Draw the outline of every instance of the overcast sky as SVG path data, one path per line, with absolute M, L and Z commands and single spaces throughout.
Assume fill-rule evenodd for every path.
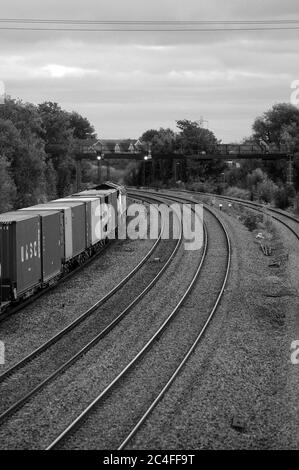
M 53 32 L 45 31 L 8 31 L 0 30 L 0 80 L 4 81 L 7 94 L 32 102 L 55 101 L 68 110 L 75 110 L 87 117 L 95 127 L 100 138 L 112 138 L 137 137 L 149 128 L 170 127 L 175 128 L 175 120 L 186 118 L 198 121 L 202 115 L 208 121 L 208 125 L 223 142 L 237 141 L 250 134 L 254 118 L 277 102 L 289 102 L 291 81 L 299 79 L 299 31 L 235 32 Z M 1 18 L 85 19 L 89 20 L 224 20 L 299 19 L 299 0 L 146 0 L 54 0 L 32 1 L 34 0 L 1 2 Z

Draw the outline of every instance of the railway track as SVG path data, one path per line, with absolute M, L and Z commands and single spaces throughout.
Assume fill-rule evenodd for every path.
M 258 203 L 254 201 L 250 201 L 232 197 L 219 195 L 208 193 L 195 192 L 186 190 L 167 190 L 166 193 L 185 194 L 192 196 L 198 196 L 203 197 L 205 196 L 214 197 L 218 199 L 239 204 L 262 213 L 266 213 L 270 215 L 275 220 L 279 222 L 291 231 L 299 241 L 299 219 L 293 216 L 285 211 Z M 164 194 L 163 190 L 160 194 Z M 194 199 L 191 200 L 194 202 Z
M 65 282 L 83 269 L 87 267 L 99 257 L 107 248 L 110 245 L 111 241 L 107 241 L 98 251 L 84 262 L 69 272 L 62 275 L 58 282 L 48 286 L 37 292 L 28 298 L 28 299 L 17 302 L 16 305 L 9 303 L 4 307 L 0 311 L 0 324 L 9 318 L 35 302 L 40 298 L 46 294 L 52 291 L 64 282 Z
M 52 381 L 70 367 L 103 338 L 122 320 L 156 283 L 175 256 L 182 241 L 181 236 L 178 241 L 170 242 L 162 240 L 164 226 L 160 227 L 158 238 L 150 250 L 132 271 L 116 286 L 107 294 L 65 328 L 23 359 L 0 375 L 0 391 L 1 395 L 0 414 L 0 425 L 9 418 L 21 407 L 36 395 Z M 161 257 L 161 263 L 152 263 L 153 257 Z
M 216 311 L 225 289 L 229 274 L 231 255 L 231 249 L 229 237 L 225 227 L 214 211 L 205 206 L 204 246 L 195 271 L 187 288 L 179 301 L 168 316 L 143 347 L 127 365 L 65 429 L 46 449 L 113 448 L 123 449 L 138 431 L 153 410 L 174 383 L 176 378 L 203 337 Z M 170 199 L 174 202 L 183 202 L 180 198 L 163 195 L 163 199 Z M 145 197 L 145 192 L 135 192 L 136 196 Z M 157 199 L 156 195 L 146 192 Z M 213 282 L 213 289 L 211 292 L 211 282 Z M 186 203 L 193 201 L 184 199 Z M 198 314 L 194 316 L 194 308 Z M 208 233 L 214 233 L 211 238 Z

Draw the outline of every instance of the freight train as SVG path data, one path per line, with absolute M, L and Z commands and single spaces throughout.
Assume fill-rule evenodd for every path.
M 113 238 L 116 234 L 119 221 L 126 217 L 126 192 L 124 187 L 110 182 L 106 182 L 92 189 L 80 192 L 64 198 L 10 212 L 0 214 L 0 312 L 4 310 L 9 306 L 21 301 L 46 288 L 58 282 L 63 276 L 81 265 L 99 251 L 109 238 Z M 112 218 L 109 207 L 113 208 L 115 216 Z

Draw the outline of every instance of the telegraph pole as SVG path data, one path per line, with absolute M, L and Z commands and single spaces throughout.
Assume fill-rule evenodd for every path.
M 80 188 L 79 189 L 80 183 L 80 177 L 79 173 L 80 169 L 79 165 L 80 163 L 78 159 L 76 159 L 76 188 L 77 192 L 78 192 Z
M 109 182 L 110 178 L 110 165 L 109 158 L 107 158 L 107 179 Z
M 101 159 L 102 159 L 101 155 L 99 155 L 97 156 L 98 168 L 98 184 L 102 183 L 101 182 Z

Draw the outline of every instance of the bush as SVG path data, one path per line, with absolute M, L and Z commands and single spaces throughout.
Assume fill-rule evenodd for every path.
M 290 204 L 289 192 L 287 188 L 279 188 L 275 191 L 274 198 L 274 202 L 276 207 L 280 209 L 284 209 L 288 207 Z
M 193 182 L 189 184 L 186 185 L 186 189 L 197 192 L 210 193 L 215 193 L 216 191 L 216 187 L 215 183 L 207 181 L 203 182 L 197 181 L 199 182 Z
M 250 199 L 250 191 L 249 191 L 245 189 L 239 188 L 235 186 L 231 187 L 230 187 L 225 190 L 224 195 L 231 197 L 248 200 Z
M 257 192 L 259 199 L 267 203 L 270 203 L 273 199 L 278 188 L 276 184 L 270 179 L 266 178 L 264 181 L 257 184 Z
M 261 168 L 257 168 L 248 174 L 246 179 L 247 181 L 247 187 L 253 189 L 257 187 L 257 185 L 261 183 L 267 179 L 267 174 L 264 172 L 263 172 Z
M 258 216 L 253 214 L 247 214 L 243 220 L 244 225 L 247 227 L 249 231 L 253 231 L 258 228 L 258 224 L 261 220 L 260 221 L 261 217 Z

